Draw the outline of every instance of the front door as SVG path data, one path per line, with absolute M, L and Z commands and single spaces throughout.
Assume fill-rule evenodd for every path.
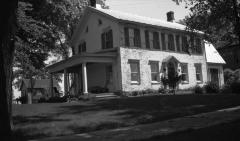
M 219 87 L 219 80 L 218 69 L 212 68 L 210 70 L 210 74 L 211 78 L 210 76 L 210 81 L 217 84 Z

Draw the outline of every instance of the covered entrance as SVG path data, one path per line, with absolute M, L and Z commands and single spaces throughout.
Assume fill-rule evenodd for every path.
M 218 88 L 220 84 L 219 81 L 219 70 L 216 68 L 211 68 L 209 69 L 210 73 L 210 82 L 217 84 Z
M 88 94 L 92 87 L 101 87 L 106 88 L 110 91 L 114 91 L 116 87 L 115 82 L 116 80 L 114 76 L 116 72 L 115 70 L 116 66 L 116 52 L 105 52 L 103 53 L 87 53 L 76 55 L 66 60 L 61 61 L 52 65 L 48 66 L 47 69 L 51 74 L 64 74 L 64 94 L 66 95 L 70 94 L 71 95 L 77 95 Z

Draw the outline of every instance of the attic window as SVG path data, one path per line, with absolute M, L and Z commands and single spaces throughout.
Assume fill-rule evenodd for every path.
M 88 33 L 88 27 L 87 25 L 85 32 Z
M 100 19 L 98 19 L 98 25 L 102 25 L 102 20 Z

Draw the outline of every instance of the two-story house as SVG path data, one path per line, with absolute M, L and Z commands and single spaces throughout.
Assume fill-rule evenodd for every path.
M 76 78 L 74 82 L 77 93 L 88 93 L 88 89 L 95 86 L 107 87 L 111 92 L 118 91 L 130 91 L 152 89 L 159 89 L 162 85 L 160 77 L 163 74 L 173 75 L 175 71 L 182 74 L 182 81 L 179 85 L 179 89 L 185 89 L 193 87 L 196 85 L 203 85 L 208 81 L 214 81 L 220 86 L 224 85 L 223 76 L 223 71 L 222 66 L 225 62 L 211 44 L 205 43 L 202 39 L 203 33 L 197 31 L 193 37 L 189 32 L 186 32 L 186 26 L 173 22 L 174 17 L 173 12 L 168 12 L 168 21 L 164 21 L 117 11 L 106 9 L 102 9 L 91 7 L 87 7 L 83 16 L 72 38 L 72 45 L 75 49 L 75 54 L 70 58 L 54 64 L 48 67 L 49 73 L 63 73 L 66 75 L 69 73 L 76 73 Z M 64 80 L 65 91 L 69 90 L 67 78 Z

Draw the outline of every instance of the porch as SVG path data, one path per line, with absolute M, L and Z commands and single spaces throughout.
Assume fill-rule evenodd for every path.
M 116 58 L 117 54 L 114 50 L 110 52 L 92 53 L 85 53 L 79 54 L 62 61 L 56 63 L 47 67 L 47 69 L 51 75 L 50 74 L 51 80 L 54 73 L 55 74 L 63 74 L 64 90 L 64 95 L 77 95 L 88 94 L 90 88 L 97 87 L 107 88 L 110 92 L 114 91 L 116 88 L 116 65 L 117 67 Z M 52 88 L 52 86 L 49 87 Z

